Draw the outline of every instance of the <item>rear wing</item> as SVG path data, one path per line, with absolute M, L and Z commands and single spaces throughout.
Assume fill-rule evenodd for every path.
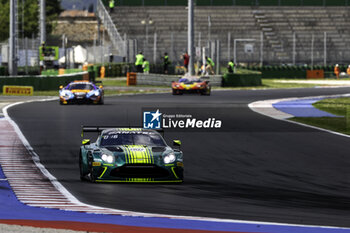
M 84 133 L 87 132 L 94 133 L 98 133 L 99 136 L 103 130 L 110 129 L 114 129 L 118 128 L 123 129 L 137 130 L 138 129 L 142 130 L 143 128 L 138 127 L 134 127 L 126 126 L 128 127 L 122 126 L 86 126 L 82 125 L 81 137 L 83 138 L 84 137 Z M 151 129 L 156 131 L 162 134 L 163 138 L 164 136 L 164 130 L 162 129 Z

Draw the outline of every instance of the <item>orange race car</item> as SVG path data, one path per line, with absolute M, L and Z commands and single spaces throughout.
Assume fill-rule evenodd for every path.
M 177 82 L 172 82 L 172 91 L 173 95 L 181 95 L 184 93 L 198 93 L 202 95 L 210 95 L 211 93 L 211 87 L 209 83 L 209 81 L 204 81 L 200 79 L 196 78 L 182 78 Z

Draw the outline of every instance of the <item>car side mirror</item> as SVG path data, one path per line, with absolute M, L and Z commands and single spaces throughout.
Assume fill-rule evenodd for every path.
M 59 85 L 59 89 L 63 89 L 63 88 L 62 84 L 60 87 Z
M 82 141 L 82 145 L 90 145 L 90 139 L 85 139 Z
M 179 140 L 173 140 L 173 146 L 176 146 L 180 147 L 181 145 L 181 141 Z

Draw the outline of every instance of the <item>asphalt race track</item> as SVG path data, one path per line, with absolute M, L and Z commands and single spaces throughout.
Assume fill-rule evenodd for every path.
M 74 195 L 81 201 L 90 204 L 118 209 L 165 214 L 276 222 L 350 227 L 350 138 L 339 136 L 262 116 L 250 110 L 247 104 L 258 100 L 348 93 L 350 88 L 320 89 L 308 89 L 241 91 L 229 91 L 213 92 L 211 96 L 184 95 L 176 96 L 164 94 L 106 97 L 104 106 L 88 106 L 84 105 L 60 106 L 58 101 L 40 102 L 19 105 L 9 109 L 9 114 L 19 126 L 47 169 Z M 169 144 L 172 139 L 182 139 L 185 164 L 185 181 L 182 185 L 160 184 L 113 184 L 81 182 L 79 178 L 78 153 L 81 140 L 81 125 L 102 125 L 141 126 L 142 108 L 149 107 L 154 109 L 171 108 L 185 109 L 194 114 L 214 117 L 223 121 L 223 130 L 209 132 L 204 130 L 190 131 L 167 132 L 165 136 Z

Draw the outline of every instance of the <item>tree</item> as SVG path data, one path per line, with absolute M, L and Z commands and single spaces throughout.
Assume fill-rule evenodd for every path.
M 22 9 L 24 9 L 24 35 L 27 37 L 32 37 L 32 33 L 34 36 L 38 36 L 39 28 L 39 0 L 17 0 L 18 4 L 18 20 L 19 30 L 22 31 Z M 48 34 L 52 32 L 59 15 L 62 11 L 60 4 L 60 0 L 46 0 L 46 30 Z M 9 34 L 9 20 L 10 4 L 9 0 L 0 0 L 0 41 L 8 40 Z M 22 2 L 25 2 L 23 7 Z

